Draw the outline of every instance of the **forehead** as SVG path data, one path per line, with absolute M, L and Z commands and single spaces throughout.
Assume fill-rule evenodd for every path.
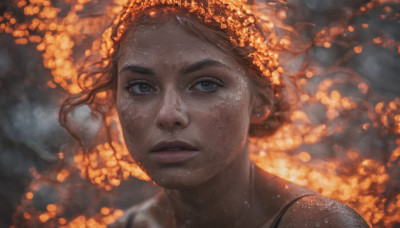
M 172 67 L 186 65 L 205 59 L 211 59 L 219 61 L 242 72 L 242 68 L 235 58 L 217 47 L 217 46 L 199 38 L 188 32 L 174 21 L 170 21 L 162 24 L 141 26 L 130 30 L 121 45 L 120 55 L 118 67 L 120 69 L 127 64 L 136 64 L 151 67 L 157 66 Z

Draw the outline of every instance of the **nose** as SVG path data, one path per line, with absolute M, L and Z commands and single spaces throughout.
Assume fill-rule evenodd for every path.
M 158 127 L 163 130 L 171 132 L 178 129 L 182 129 L 187 127 L 189 123 L 189 118 L 184 104 L 181 97 L 176 88 L 169 88 L 163 95 L 159 105 L 159 110 L 155 120 Z

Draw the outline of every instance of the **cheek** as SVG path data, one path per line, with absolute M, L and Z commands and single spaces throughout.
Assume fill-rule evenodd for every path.
M 218 156 L 224 156 L 228 153 L 235 153 L 241 150 L 245 144 L 247 138 L 249 125 L 250 123 L 248 104 L 248 98 L 247 94 L 235 94 L 233 95 L 227 96 L 219 102 L 209 107 L 208 112 L 204 113 L 204 118 L 202 120 L 204 128 L 203 133 L 207 139 L 209 145 L 217 151 L 214 152 L 220 155 Z
M 125 142 L 130 152 L 134 155 L 135 148 L 140 149 L 136 147 L 140 145 L 136 142 L 143 140 L 144 134 L 143 130 L 145 130 L 146 122 L 147 119 L 145 114 L 146 112 L 145 108 L 137 106 L 133 102 L 128 99 L 123 97 L 124 96 L 119 96 L 117 100 L 117 110 L 119 117 L 122 130 Z

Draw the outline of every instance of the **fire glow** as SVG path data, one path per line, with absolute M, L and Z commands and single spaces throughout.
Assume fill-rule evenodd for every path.
M 346 203 L 359 212 L 370 225 L 388 227 L 400 222 L 400 193 L 386 193 L 390 178 L 389 170 L 400 165 L 400 98 L 374 103 L 370 101 L 370 89 L 368 83 L 349 70 L 340 68 L 330 71 L 310 64 L 297 79 L 302 88 L 300 96 L 301 105 L 291 116 L 293 123 L 284 126 L 274 135 L 266 139 L 251 139 L 251 159 L 267 171 L 288 180 L 316 191 L 323 195 Z M 82 60 L 99 58 L 104 61 L 112 52 L 111 45 L 121 34 L 112 37 L 110 30 L 105 28 L 111 23 L 116 24 L 119 18 L 113 19 L 123 8 L 124 4 L 131 4 L 124 0 L 115 0 L 109 4 L 105 4 L 100 13 L 95 11 L 93 16 L 83 17 L 89 13 L 83 13 L 90 4 L 90 0 L 63 0 L 71 8 L 65 16 L 59 17 L 60 9 L 52 5 L 49 0 L 20 0 L 14 2 L 26 15 L 28 21 L 20 22 L 9 11 L 0 17 L 0 32 L 10 34 L 15 38 L 15 43 L 20 45 L 35 44 L 37 51 L 42 52 L 43 64 L 50 70 L 53 78 L 46 83 L 51 89 L 60 86 L 71 94 L 76 94 L 91 86 L 95 79 L 80 74 L 81 69 L 87 67 L 81 64 Z M 60 160 L 71 165 L 46 176 L 32 171 L 35 177 L 16 212 L 16 216 L 22 216 L 27 224 L 44 224 L 48 226 L 71 227 L 105 227 L 123 214 L 123 210 L 107 207 L 101 207 L 96 215 L 82 215 L 68 219 L 63 215 L 66 209 L 62 202 L 47 205 L 44 212 L 36 211 L 31 204 L 35 194 L 45 183 L 42 179 L 51 179 L 58 183 L 66 182 L 74 175 L 85 177 L 99 188 L 110 191 L 132 175 L 144 180 L 149 180 L 146 174 L 135 164 L 124 144 L 119 127 L 118 119 L 115 113 L 102 120 L 104 125 L 109 126 L 113 125 L 112 143 L 103 142 L 96 145 L 88 152 L 80 151 L 72 154 L 62 151 L 59 156 Z M 267 7 L 245 5 L 239 0 L 228 0 L 212 1 L 216 5 L 231 1 L 234 12 L 242 12 L 244 19 L 236 20 L 233 16 L 228 18 L 218 17 L 208 12 L 200 5 L 192 4 L 188 1 L 172 0 L 151 0 L 145 2 L 149 5 L 161 2 L 167 5 L 177 5 L 188 8 L 206 17 L 211 17 L 221 23 L 221 28 L 231 27 L 238 32 L 239 40 L 231 40 L 239 45 L 249 44 L 257 49 L 254 64 L 276 85 L 280 85 L 282 81 L 280 76 L 285 70 L 278 65 L 279 54 L 270 51 L 269 46 L 279 46 L 283 49 L 292 43 L 291 36 L 280 37 L 272 32 L 272 28 L 287 16 L 284 6 L 274 13 L 276 17 L 270 18 L 266 12 Z M 326 159 L 322 159 L 307 149 L 312 149 L 311 145 L 321 145 L 345 131 L 346 127 L 346 116 L 357 115 L 361 110 L 364 116 L 355 129 L 346 129 L 366 135 L 373 128 L 384 137 L 390 135 L 393 139 L 389 146 L 388 159 L 384 162 L 364 157 L 356 145 L 348 147 L 331 143 L 337 157 Z M 315 33 L 313 43 L 318 47 L 331 48 L 337 37 L 344 33 L 352 33 L 360 29 L 368 29 L 368 24 L 355 25 L 341 24 L 325 28 Z M 351 48 L 351 56 L 364 52 L 364 45 L 375 45 L 382 48 L 393 49 L 400 54 L 400 42 L 382 37 L 374 37 L 369 44 L 358 44 Z M 263 19 L 263 29 L 271 34 L 267 43 L 260 38 L 260 34 L 249 34 L 245 27 L 254 23 L 254 18 L 247 16 L 253 14 Z M 374 0 L 360 7 L 358 12 L 366 13 L 387 3 L 398 3 L 398 1 Z M 316 105 L 324 111 L 323 121 L 317 121 L 308 108 Z M 384 17 L 391 17 L 395 20 L 400 18 L 400 14 L 386 5 Z M 339 89 L 349 84 L 353 85 L 356 95 L 348 95 Z M 313 80 L 318 82 L 315 91 L 310 91 L 306 88 Z M 136 9 L 132 1 L 132 11 L 119 16 L 128 18 Z M 99 100 L 107 101 L 108 93 L 98 95 Z M 263 69 L 261 62 L 270 62 L 270 69 Z M 60 194 L 68 195 L 67 190 L 60 188 Z M 92 46 L 85 50 L 87 46 L 88 40 L 92 42 Z M 126 26 L 127 21 L 118 26 Z M 285 5 L 284 1 L 278 3 Z

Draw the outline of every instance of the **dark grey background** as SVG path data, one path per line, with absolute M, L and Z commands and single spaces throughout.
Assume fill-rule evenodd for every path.
M 28 170 L 32 167 L 45 174 L 49 173 L 56 168 L 58 159 L 57 154 L 62 146 L 71 143 L 72 139 L 59 125 L 57 119 L 59 103 L 64 96 L 63 88 L 58 87 L 54 89 L 47 87 L 46 82 L 52 79 L 50 71 L 43 66 L 41 54 L 37 52 L 34 44 L 16 45 L 12 36 L 5 34 L 0 34 L 0 220 L 0 227 L 8 227 L 12 221 L 12 215 L 20 201 L 22 195 L 33 178 L 32 173 Z M 362 54 L 345 60 L 340 64 L 356 70 L 365 79 L 369 81 L 373 92 L 380 99 L 372 98 L 368 101 L 374 104 L 381 99 L 392 99 L 400 96 L 400 55 L 391 50 L 380 48 L 372 45 L 364 48 Z M 379 128 L 364 134 L 346 132 L 326 138 L 323 142 L 316 145 L 303 145 L 299 150 L 307 150 L 315 157 L 328 159 L 337 155 L 337 151 L 332 145 L 341 145 L 344 149 L 355 145 L 365 156 L 384 161 L 394 146 L 394 135 L 388 134 L 382 136 Z M 296 25 L 302 22 L 309 22 L 315 24 L 310 33 L 341 19 L 350 12 L 366 1 L 326 0 L 290 0 L 289 23 Z M 102 194 L 82 181 L 83 190 L 75 192 L 75 202 L 68 204 L 76 211 L 70 212 L 70 216 L 82 213 L 89 213 L 88 205 L 105 205 L 114 204 L 121 208 L 125 208 L 155 193 L 158 189 L 147 183 L 131 179 L 115 190 L 116 199 L 105 198 L 107 202 L 92 202 L 93 194 Z M 366 15 L 357 16 L 350 20 L 351 24 L 369 23 L 370 28 L 366 30 L 357 32 L 354 38 L 357 42 L 370 39 L 383 30 L 388 37 L 400 40 L 400 30 L 399 21 L 383 20 L 378 17 L 382 11 L 382 7 Z M 312 48 L 312 58 L 324 66 L 329 66 L 341 59 L 354 46 L 344 47 L 334 45 L 330 50 L 320 47 Z M 34 201 L 35 206 L 40 210 L 46 205 L 59 199 L 54 193 L 58 189 L 50 184 L 43 188 Z M 1 0 L 0 5 L 0 15 L 8 11 L 12 11 L 23 21 L 24 17 L 11 0 Z M 386 191 L 394 193 L 399 192 L 400 186 L 399 179 L 400 175 L 398 169 L 392 168 L 391 173 L 391 187 Z M 350 126 L 358 126 L 364 117 L 353 113 L 349 118 L 342 118 Z M 310 113 L 314 113 L 316 123 L 325 117 L 317 116 L 325 111 L 317 105 L 304 108 Z M 65 12 L 69 7 L 60 0 L 53 0 L 52 4 L 61 6 Z M 92 4 L 98 8 L 107 1 L 96 1 Z M 399 12 L 400 5 L 391 5 L 392 9 Z M 354 88 L 341 88 L 345 92 L 352 92 Z

